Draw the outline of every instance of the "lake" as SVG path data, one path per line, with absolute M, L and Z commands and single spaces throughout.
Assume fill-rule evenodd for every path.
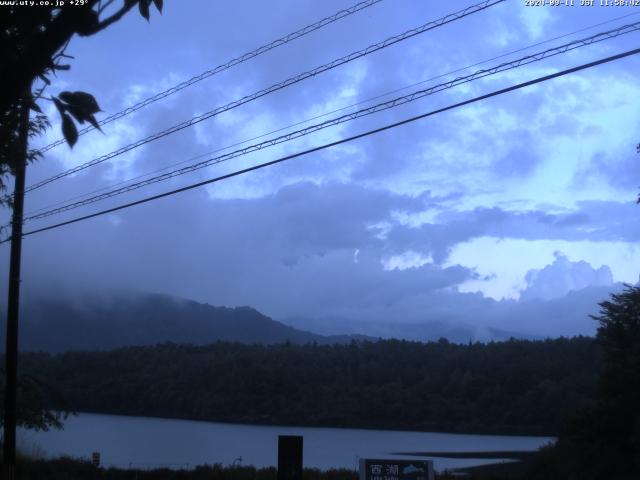
M 356 469 L 358 457 L 391 457 L 393 452 L 461 452 L 534 450 L 552 440 L 548 437 L 502 436 L 328 428 L 278 426 L 260 426 L 180 420 L 81 413 L 66 420 L 64 430 L 41 432 L 18 430 L 18 446 L 24 451 L 51 457 L 66 455 L 88 459 L 94 451 L 100 452 L 102 465 L 124 468 L 192 468 L 197 465 L 219 463 L 230 466 L 233 462 L 260 467 L 275 466 L 277 462 L 277 435 L 302 435 L 304 439 L 303 466 L 323 469 L 336 468 Z M 497 462 L 501 460 L 433 458 L 436 470 Z M 418 458 L 405 456 L 393 456 L 393 458 Z

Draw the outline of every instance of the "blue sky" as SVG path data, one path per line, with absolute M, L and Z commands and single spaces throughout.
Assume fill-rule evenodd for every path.
M 24 239 L 25 295 L 58 287 L 74 293 L 83 289 L 132 289 L 167 293 L 217 305 L 250 305 L 279 320 L 329 333 L 341 330 L 386 333 L 396 324 L 465 325 L 480 339 L 491 337 L 491 328 L 537 336 L 593 333 L 594 323 L 586 318 L 619 282 L 637 283 L 640 263 L 640 215 L 635 203 L 640 185 L 640 162 L 635 147 L 640 140 L 639 61 L 636 56 L 497 97 L 228 181 Z M 426 86 L 639 20 L 640 9 L 629 7 L 526 7 L 523 1 L 509 1 L 426 33 L 223 114 L 27 195 L 27 212 L 348 106 L 346 112 L 374 104 L 367 100 L 498 56 L 583 29 L 587 30 L 421 84 Z M 67 52 L 75 56 L 70 73 L 62 72 L 50 90 L 87 90 L 96 95 L 105 116 L 352 4 L 348 1 L 213 2 L 167 0 L 163 16 L 153 13 L 150 24 L 135 13 L 95 37 L 74 39 Z M 385 0 L 375 6 L 193 86 L 81 138 L 74 150 L 59 146 L 29 170 L 29 184 L 302 72 L 474 3 L 466 1 Z M 421 100 L 82 209 L 25 225 L 26 230 L 180 186 L 299 151 L 520 82 L 639 46 L 640 34 L 633 33 L 433 95 Z M 58 119 L 50 108 L 54 126 L 41 143 L 59 138 Z M 382 97 L 389 99 L 420 86 Z

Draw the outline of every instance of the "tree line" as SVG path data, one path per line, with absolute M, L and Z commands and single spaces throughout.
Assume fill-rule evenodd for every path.
M 514 434 L 557 434 L 564 418 L 572 412 L 589 404 L 595 393 L 595 379 L 600 367 L 600 349 L 591 337 L 539 341 L 511 340 L 507 342 L 456 344 L 443 340 L 427 343 L 389 340 L 328 346 L 314 344 L 251 345 L 221 342 L 205 346 L 182 345 L 167 343 L 154 346 L 120 348 L 108 351 L 69 351 L 61 354 L 27 353 L 21 357 L 22 372 L 44 380 L 57 389 L 71 410 L 115 414 L 138 415 L 259 424 L 272 424 Z

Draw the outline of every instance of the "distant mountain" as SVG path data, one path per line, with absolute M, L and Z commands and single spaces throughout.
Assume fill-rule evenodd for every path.
M 371 322 L 364 324 L 346 319 L 324 318 L 287 318 L 286 322 L 296 328 L 306 327 L 321 334 L 330 335 L 334 332 L 340 331 L 346 334 L 355 336 L 364 331 L 372 338 L 395 339 L 423 342 L 437 341 L 441 338 L 446 338 L 449 342 L 465 344 L 469 342 L 504 341 L 513 338 L 528 340 L 539 340 L 545 336 L 526 333 L 521 331 L 509 330 L 488 326 L 481 326 L 458 322 L 432 321 L 426 321 L 422 323 L 384 322 Z
M 462 294 L 458 292 L 442 293 L 433 299 L 433 308 L 422 311 L 406 310 L 386 318 L 375 313 L 365 317 L 351 316 L 306 316 L 283 318 L 286 323 L 296 328 L 305 328 L 322 335 L 362 333 L 377 338 L 392 338 L 423 342 L 433 341 L 443 337 L 455 343 L 502 341 L 512 338 L 532 340 L 548 338 L 569 337 L 577 335 L 595 336 L 597 324 L 589 315 L 597 315 L 599 308 L 598 303 L 609 298 L 611 294 L 620 292 L 625 287 L 621 282 L 608 285 L 593 285 L 577 290 L 572 290 L 560 297 L 549 299 L 514 300 L 510 299 L 497 300 L 474 293 Z
M 289 342 L 299 344 L 316 342 L 320 344 L 348 343 L 360 337 L 343 335 L 324 336 L 291 327 L 272 319 L 249 307 L 225 308 L 157 294 L 129 294 L 110 297 L 87 296 L 73 301 L 54 297 L 25 300 L 21 306 L 20 333 L 20 350 L 59 352 L 71 349 L 78 350 L 109 349 L 122 346 L 153 345 L 164 342 L 187 343 L 197 345 L 215 342 L 219 340 L 252 344 L 256 343 L 269 344 Z M 3 328 L 0 336 L 3 348 L 5 332 Z
M 598 313 L 598 303 L 623 287 L 620 283 L 607 286 L 592 286 L 549 300 L 534 299 L 526 301 L 506 300 L 498 301 L 475 294 L 441 296 L 436 299 L 442 307 L 434 311 L 425 311 L 421 318 L 399 316 L 390 321 L 384 318 L 325 317 L 290 317 L 278 322 L 249 307 L 225 308 L 158 294 L 55 295 L 51 293 L 25 299 L 21 305 L 20 334 L 21 350 L 58 352 L 73 349 L 79 350 L 108 349 L 124 346 L 154 345 L 163 342 L 186 343 L 201 345 L 221 340 L 251 344 L 256 343 L 269 344 L 289 342 L 299 344 L 316 342 L 320 344 L 349 343 L 354 340 L 392 338 L 424 342 L 445 338 L 454 343 L 501 341 L 513 338 L 532 340 L 577 335 L 594 336 L 597 325 L 588 315 Z M 466 302 L 467 307 L 452 318 L 450 305 L 453 300 Z M 0 350 L 4 347 L 5 328 L 0 328 Z

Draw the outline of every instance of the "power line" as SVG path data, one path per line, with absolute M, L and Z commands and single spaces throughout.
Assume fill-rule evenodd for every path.
M 501 89 L 416 116 L 339 140 L 289 155 L 277 159 L 203 181 L 122 205 L 41 228 L 24 233 L 23 237 L 50 230 L 138 205 L 200 187 L 205 185 L 214 183 L 280 163 L 375 134 L 441 113 L 536 84 L 627 57 L 640 53 L 640 47 L 628 51 L 537 78 Z M 1 243 L 6 243 L 10 239 L 5 239 Z
M 29 192 L 62 178 L 103 162 L 148 143 L 189 127 L 224 112 L 240 106 L 267 95 L 355 60 L 415 36 L 481 11 L 505 1 L 506 0 L 484 0 L 484 1 L 443 17 L 382 41 L 318 67 L 290 78 L 223 106 L 202 114 L 162 131 L 149 136 L 78 166 L 60 173 L 27 187 L 26 192 Z
M 272 146 L 311 134 L 323 129 L 350 121 L 409 103 L 444 90 L 482 78 L 510 70 L 589 45 L 629 33 L 640 30 L 640 21 L 552 48 L 486 69 L 479 70 L 469 75 L 461 77 L 381 103 L 313 125 L 255 144 L 191 165 L 113 190 L 105 193 L 26 217 L 24 221 L 39 219 L 84 206 L 178 176 L 182 175 Z
M 640 12 L 634 12 L 620 16 L 567 33 L 539 42 L 535 43 L 460 68 L 389 91 L 368 98 L 349 105 L 344 106 L 268 132 L 192 157 L 188 159 L 117 182 L 91 191 L 32 210 L 26 214 L 30 215 L 91 195 L 164 171 L 237 146 L 313 121 L 390 95 L 420 85 L 493 61 L 502 58 L 542 45 L 564 38 L 607 24 L 632 16 L 640 15 Z
M 260 47 L 204 72 L 139 102 L 100 121 L 99 126 L 105 125 L 180 91 L 194 84 L 219 73 L 306 35 L 376 4 L 383 0 L 365 0 L 345 9 L 339 11 L 334 14 L 286 35 Z M 39 151 L 43 153 L 66 142 L 63 138 L 42 147 Z M 77 134 L 82 135 L 94 129 L 91 125 L 79 130 Z
M 83 164 L 27 187 L 26 193 L 59 179 L 108 160 L 133 149 L 196 124 L 224 112 L 299 82 L 357 59 L 417 35 L 478 12 L 497 4 L 506 0 L 487 0 L 423 25 L 362 49 L 306 72 L 302 73 L 223 106 L 197 116 L 191 119 L 152 135 Z

